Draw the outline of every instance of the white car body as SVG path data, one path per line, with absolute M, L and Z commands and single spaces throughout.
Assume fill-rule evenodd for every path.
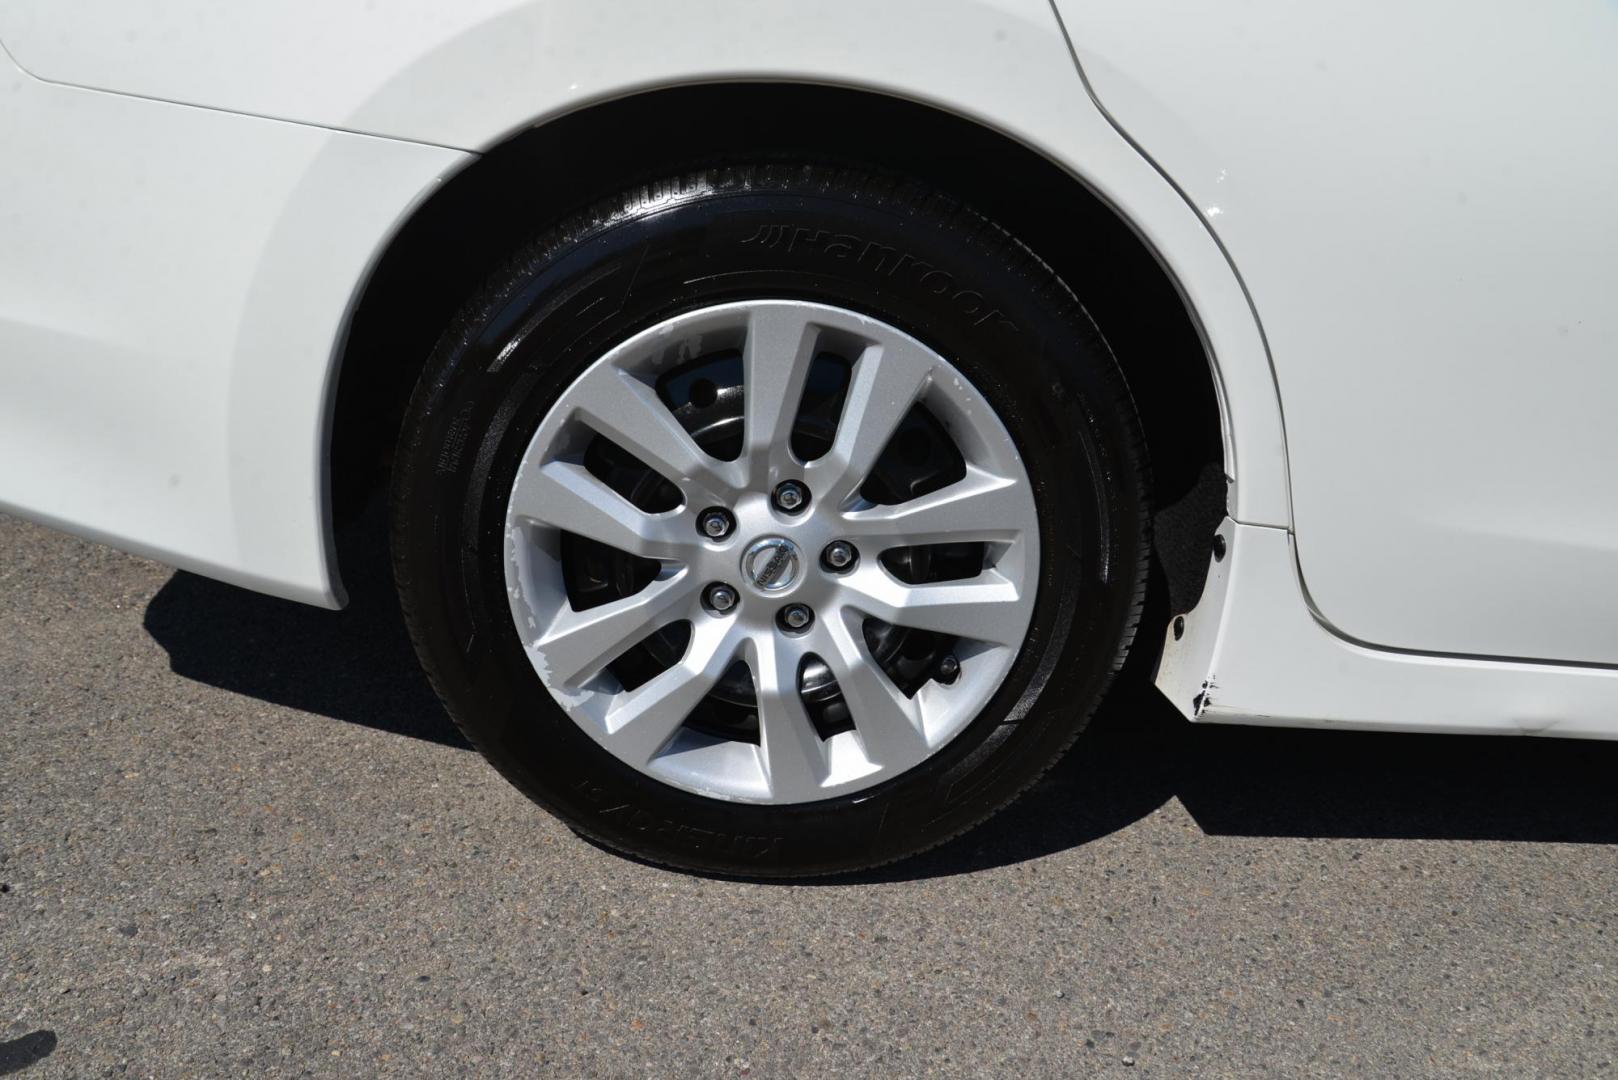
M 1618 737 L 1618 427 L 1609 416 L 1618 385 L 1618 6 L 1591 0 L 1537 6 L 1428 0 L 1408 5 L 1160 0 L 814 0 L 790 5 L 732 0 L 432 0 L 0 0 L 0 508 L 182 567 L 306 603 L 341 606 L 328 481 L 335 392 L 347 329 L 372 270 L 411 215 L 441 186 L 508 138 L 596 104 L 669 87 L 749 81 L 833 85 L 905 99 L 964 117 L 1030 148 L 1098 194 L 1141 237 L 1171 275 L 1200 330 L 1218 393 L 1229 494 L 1223 549 L 1197 607 L 1166 628 L 1158 685 L 1192 720 Z

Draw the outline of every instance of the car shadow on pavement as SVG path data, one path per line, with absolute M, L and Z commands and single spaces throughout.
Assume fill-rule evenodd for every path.
M 1072 751 L 1030 791 L 982 828 L 911 861 L 865 875 L 866 880 L 901 880 L 952 874 L 1025 861 L 1106 836 L 1176 798 L 1202 832 L 1210 835 L 1350 839 L 1429 839 L 1618 844 L 1618 743 L 1529 738 L 1301 730 L 1190 724 L 1150 686 L 1137 681 L 1117 686 Z
M 1203 831 L 1213 835 L 1336 838 L 1475 839 L 1618 844 L 1618 743 L 1522 738 L 1307 731 L 1191 725 L 1135 671 L 1127 671 L 1072 752 L 1026 794 L 984 826 L 919 858 L 837 882 L 902 880 L 949 875 L 1026 861 L 1087 843 L 1136 822 L 1174 797 Z M 390 587 L 386 557 L 345 558 L 352 601 L 344 612 L 319 611 L 178 571 L 160 590 L 145 610 L 145 628 L 168 653 L 174 673 L 212 686 L 354 724 L 469 749 L 431 691 L 416 661 Z
M 337 613 L 252 592 L 185 572 L 176 572 L 148 603 L 143 627 L 169 655 L 171 669 L 180 676 L 258 699 L 347 722 L 451 746 L 471 748 L 445 712 L 418 665 L 390 583 L 386 554 L 367 560 L 347 560 L 342 564 L 350 574 L 350 606 Z

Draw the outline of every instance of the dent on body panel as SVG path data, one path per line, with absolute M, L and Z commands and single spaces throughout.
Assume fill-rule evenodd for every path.
M 1231 581 L 1236 570 L 1238 526 L 1227 516 L 1218 527 L 1209 557 L 1208 571 L 1202 593 L 1191 610 L 1175 613 L 1166 628 L 1154 678 L 1155 684 L 1187 719 L 1198 720 L 1212 707 L 1219 687 L 1217 672 L 1225 625 L 1229 612 Z

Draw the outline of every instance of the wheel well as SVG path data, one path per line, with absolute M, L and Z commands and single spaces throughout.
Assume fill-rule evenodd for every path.
M 1075 290 L 1119 358 L 1137 402 L 1153 464 L 1157 593 L 1173 612 L 1187 610 L 1201 592 L 1211 538 L 1225 507 L 1223 448 L 1215 387 L 1201 337 L 1174 283 L 1142 240 L 1095 194 L 1051 161 L 996 131 L 938 109 L 879 94 L 824 86 L 731 83 L 651 91 L 586 109 L 521 133 L 481 157 L 433 194 L 391 241 L 362 292 L 342 357 L 332 432 L 331 476 L 334 514 L 340 524 L 354 520 L 386 478 L 405 405 L 426 358 L 458 309 L 502 260 L 547 225 L 611 191 L 665 174 L 746 159 L 807 157 L 872 166 L 913 176 L 965 200 L 1028 244 Z

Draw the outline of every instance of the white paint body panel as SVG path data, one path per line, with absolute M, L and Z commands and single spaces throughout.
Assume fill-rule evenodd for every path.
M 1303 55 L 1369 49 L 1387 74 L 1389 44 L 1333 24 L 1329 6 L 1292 56 L 1258 27 L 1264 69 L 1220 59 L 1253 44 L 1241 35 L 1188 5 L 1063 2 L 1091 80 L 1129 137 L 1090 99 L 1053 10 L 1041 0 L 812 0 L 789 6 L 742 1 L 398 0 L 0 0 L 0 76 L 0 506 L 227 580 L 313 603 L 340 603 L 323 491 L 328 412 L 346 319 L 366 274 L 397 226 L 437 183 L 513 132 L 603 100 L 655 87 L 740 79 L 803 80 L 877 90 L 941 107 L 1005 132 L 1078 176 L 1134 225 L 1179 283 L 1212 352 L 1225 428 L 1233 552 L 1164 662 L 1159 683 L 1197 718 L 1618 735 L 1617 674 L 1594 669 L 1399 655 L 1348 643 L 1311 612 L 1295 557 L 1330 615 L 1350 631 L 1390 629 L 1389 642 L 1447 649 L 1541 642 L 1523 655 L 1618 660 L 1584 598 L 1611 594 L 1612 500 L 1569 497 L 1618 456 L 1611 431 L 1587 425 L 1612 388 L 1610 317 L 1590 304 L 1611 282 L 1611 211 L 1593 207 L 1614 128 L 1563 165 L 1565 206 L 1528 206 L 1534 178 L 1521 154 L 1485 164 L 1483 122 L 1454 134 L 1446 150 L 1466 169 L 1470 211 L 1441 204 L 1450 165 L 1418 154 L 1458 106 L 1454 94 L 1412 106 L 1361 70 L 1347 74 L 1356 95 L 1330 112 L 1335 152 L 1411 112 L 1390 145 L 1405 174 L 1393 178 L 1348 154 L 1335 175 L 1297 152 L 1326 142 L 1274 122 L 1323 104 Z M 1576 119 L 1609 116 L 1611 75 L 1589 68 L 1606 29 L 1591 9 L 1572 9 L 1589 48 L 1556 38 L 1586 95 L 1539 131 L 1502 85 L 1542 103 L 1553 91 L 1494 68 L 1475 97 L 1532 147 L 1562 146 Z M 1433 414 L 1434 388 L 1482 358 L 1495 377 L 1525 354 L 1550 380 L 1511 384 L 1526 409 L 1504 416 L 1497 381 L 1465 382 L 1482 412 Z M 1481 452 L 1499 492 L 1516 499 L 1480 541 L 1477 473 L 1456 476 L 1455 459 Z M 1454 256 L 1414 272 L 1378 242 L 1399 229 Z M 1279 396 L 1263 329 L 1269 329 L 1299 451 L 1311 474 L 1291 488 Z M 1478 595 L 1444 608 L 1520 551 L 1536 572 L 1493 582 L 1514 612 Z M 1542 267 L 1531 317 L 1503 314 L 1527 263 Z M 1450 48 L 1418 52 L 1423 72 L 1477 75 Z M 1341 530 L 1369 543 L 1347 590 Z M 1499 259 L 1461 225 L 1489 223 L 1503 252 L 1540 260 Z M 1512 218 L 1579 221 L 1584 232 L 1553 237 Z M 1572 471 L 1523 481 L 1553 453 L 1572 452 Z M 1399 347 L 1343 368 L 1347 341 Z M 1403 288 L 1375 318 L 1343 318 L 1390 294 L 1389 280 Z M 1308 507 L 1296 557 L 1290 538 L 1294 496 Z M 1529 413 L 1532 439 L 1498 439 Z M 1197 709 L 1181 689 L 1218 684 Z M 1492 335 L 1450 315 L 1491 316 Z M 1566 595 L 1577 568 L 1594 594 Z M 1372 380 L 1394 378 L 1405 395 L 1382 393 Z M 1546 346 L 1544 322 L 1569 333 Z M 1422 88 L 1394 72 L 1400 94 Z
M 1547 4 L 1426 0 L 1402 5 L 1264 0 L 1211 4 L 1185 0 L 1059 0 L 1086 73 L 1102 105 L 1203 211 L 1249 288 L 1272 350 L 1287 429 L 1297 549 L 1307 591 L 1325 621 L 1349 638 L 1399 649 L 1618 664 L 1618 421 L 1618 6 L 1603 0 L 1560 0 Z
M 1432 656 L 1373 649 L 1344 640 L 1316 619 L 1303 599 L 1291 535 L 1283 529 L 1239 525 L 1227 520 L 1219 531 L 1227 538 L 1227 559 L 1214 563 L 1202 601 L 1185 619 L 1183 638 L 1167 633 L 1156 684 L 1192 720 L 1281 726 L 1485 734 L 1517 734 L 1618 739 L 1618 669 Z
M 325 542 L 324 425 L 332 360 L 353 295 L 382 239 L 425 189 L 467 157 L 459 152 L 38 83 L 0 58 L 0 362 L 0 506 L 185 568 L 296 599 L 335 607 L 341 595 Z

